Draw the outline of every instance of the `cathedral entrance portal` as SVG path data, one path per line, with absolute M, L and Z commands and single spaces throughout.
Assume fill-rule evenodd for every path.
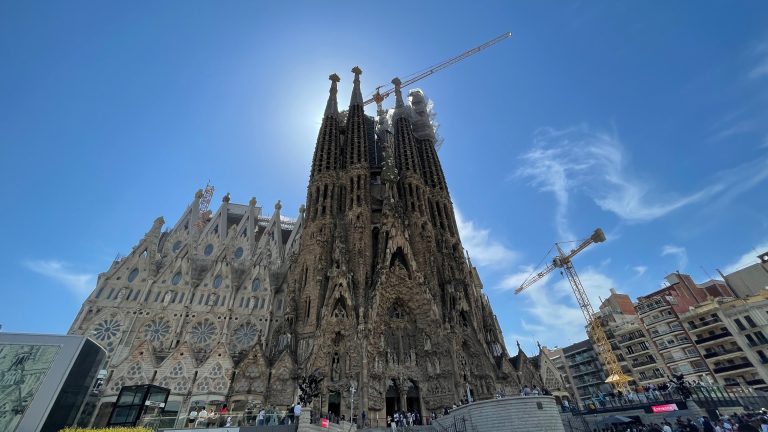
M 328 411 L 332 413 L 337 417 L 339 417 L 341 412 L 341 395 L 339 391 L 330 391 L 329 396 Z
M 410 381 L 410 385 L 406 395 L 406 401 L 407 411 L 410 412 L 421 413 L 420 394 L 420 390 L 418 386 L 415 381 Z
M 390 380 L 386 392 L 386 415 L 391 417 L 394 413 L 396 411 L 401 409 L 400 400 L 400 392 L 398 387 L 393 380 Z

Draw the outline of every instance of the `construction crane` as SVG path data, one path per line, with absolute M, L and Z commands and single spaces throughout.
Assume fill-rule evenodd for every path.
M 512 36 L 512 32 L 506 32 L 499 36 L 478 46 L 413 75 L 413 76 L 400 83 L 400 87 L 404 88 L 418 81 L 479 52 Z M 383 113 L 382 102 L 391 94 L 395 92 L 395 86 L 383 85 L 378 87 L 372 97 L 363 102 L 365 107 L 371 103 L 376 102 L 377 106 L 377 113 Z
M 202 196 L 200 198 L 198 219 L 195 224 L 195 228 L 200 231 L 204 228 L 211 216 L 211 210 L 210 212 L 209 207 L 214 191 L 214 186 L 208 182 L 205 188 L 202 192 Z
M 593 340 L 598 350 L 598 354 L 606 368 L 608 377 L 605 381 L 618 389 L 623 388 L 630 379 L 623 372 L 605 334 L 600 319 L 596 315 L 586 292 L 580 280 L 572 263 L 572 258 L 592 244 L 604 242 L 606 238 L 602 229 L 597 228 L 590 237 L 584 240 L 575 248 L 567 253 L 562 249 L 559 243 L 554 243 L 558 253 L 545 268 L 526 280 L 514 292 L 518 294 L 546 276 L 557 268 L 561 269 L 571 286 L 579 306 L 586 320 L 588 334 Z

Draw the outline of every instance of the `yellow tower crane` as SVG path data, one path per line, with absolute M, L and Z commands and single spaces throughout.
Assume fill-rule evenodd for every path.
M 571 286 L 579 306 L 587 323 L 588 336 L 592 339 L 598 350 L 598 354 L 606 369 L 606 382 L 617 388 L 623 388 L 630 379 L 623 372 L 604 332 L 600 319 L 596 315 L 586 292 L 572 263 L 572 258 L 592 244 L 604 242 L 606 238 L 602 229 L 597 228 L 590 237 L 584 240 L 575 248 L 567 253 L 562 249 L 559 243 L 554 243 L 558 253 L 547 266 L 536 274 L 528 278 L 514 291 L 516 295 L 543 278 L 557 268 L 561 269 Z

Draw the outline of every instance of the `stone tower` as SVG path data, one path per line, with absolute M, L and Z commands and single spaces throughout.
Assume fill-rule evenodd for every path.
M 397 409 L 417 410 L 425 413 L 470 398 L 490 398 L 505 385 L 512 384 L 509 365 L 500 330 L 475 270 L 464 254 L 447 185 L 435 147 L 436 138 L 422 92 L 411 91 L 408 104 L 403 100 L 399 80 L 394 79 L 396 107 L 374 119 L 364 114 L 360 80 L 361 70 L 356 66 L 349 109 L 341 114 L 336 104 L 338 75 L 331 75 L 330 93 L 315 149 L 307 194 L 305 218 L 298 254 L 287 273 L 288 302 L 283 329 L 295 342 L 297 368 L 303 373 L 320 370 L 325 376 L 321 411 L 348 411 L 351 383 L 361 390 L 355 398 L 371 418 L 388 414 Z

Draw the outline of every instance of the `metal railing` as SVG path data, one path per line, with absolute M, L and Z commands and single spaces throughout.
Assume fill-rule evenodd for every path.
M 187 414 L 170 416 L 166 415 L 152 416 L 143 416 L 138 425 L 156 430 L 162 428 L 181 428 L 202 429 L 219 427 L 256 426 L 272 426 L 293 425 L 297 423 L 292 414 L 286 411 L 275 413 L 266 413 L 260 417 L 258 412 L 243 411 L 241 412 L 229 412 L 225 414 L 217 413 L 203 418 L 199 417 L 190 418 Z
M 700 344 L 709 342 L 727 337 L 732 336 L 732 333 L 730 331 L 726 330 L 726 331 L 709 336 L 704 337 L 695 339 L 695 344 Z
M 651 319 L 644 321 L 644 325 L 648 326 L 665 321 L 671 319 L 675 319 L 676 317 L 675 315 L 671 314 L 664 314 L 659 317 Z
M 748 362 L 737 363 L 739 364 L 727 365 L 713 368 L 713 372 L 717 374 L 722 373 L 745 369 L 754 367 L 751 362 L 747 361 Z
M 717 357 L 729 354 L 738 353 L 744 351 L 740 348 L 736 348 L 736 349 L 725 350 L 715 351 L 706 353 L 702 356 L 706 359 L 716 358 Z
M 696 330 L 713 324 L 723 322 L 718 318 L 711 318 L 697 323 L 691 324 L 688 325 L 689 329 L 692 330 Z

